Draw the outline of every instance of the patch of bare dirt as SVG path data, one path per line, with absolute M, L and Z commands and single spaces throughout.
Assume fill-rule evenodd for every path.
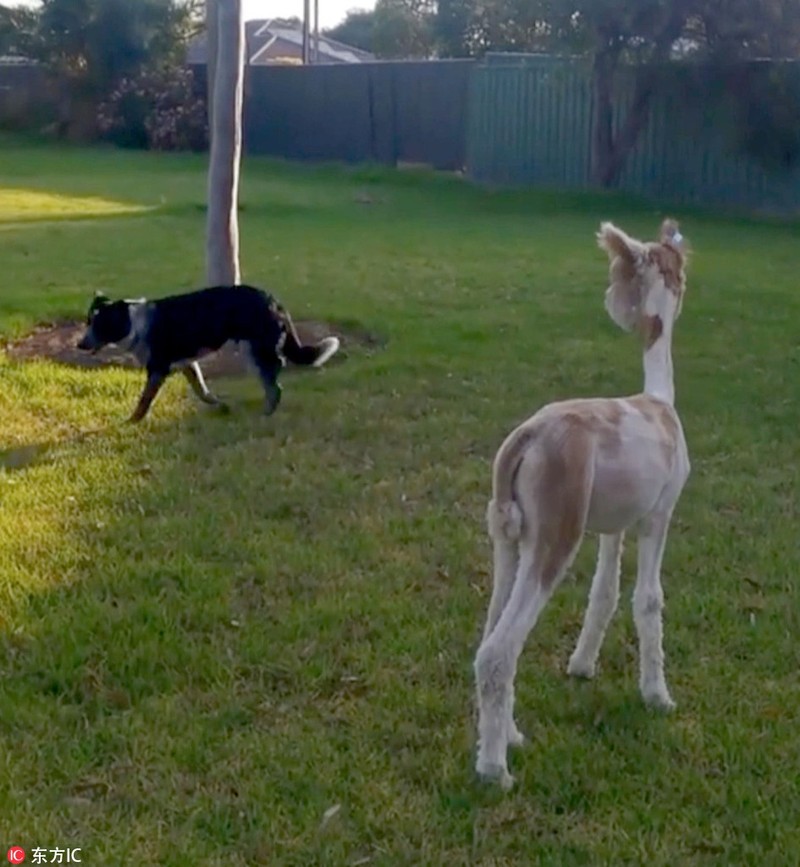
M 68 365 L 87 368 L 117 366 L 134 368 L 139 366 L 135 359 L 128 353 L 113 346 L 108 346 L 96 354 L 78 350 L 76 346 L 84 331 L 83 323 L 68 322 L 41 326 L 24 338 L 6 345 L 5 349 L 10 358 L 21 360 L 42 358 Z M 379 348 L 384 343 L 377 335 L 359 328 L 353 328 L 312 320 L 294 322 L 302 343 L 315 343 L 327 336 L 334 335 L 340 338 L 342 346 L 339 354 L 345 358 L 349 348 L 360 347 L 371 349 Z M 208 378 L 245 375 L 250 372 L 245 348 L 228 342 L 217 352 L 203 358 L 200 363 L 204 373 Z

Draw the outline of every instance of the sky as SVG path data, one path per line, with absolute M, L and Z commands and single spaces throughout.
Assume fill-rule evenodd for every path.
M 242 0 L 244 20 L 278 17 L 284 18 L 294 16 L 302 18 L 303 10 L 303 0 Z M 342 21 L 350 9 L 370 9 L 374 7 L 376 0 L 319 0 L 320 27 L 324 29 L 334 26 Z M 39 0 L 11 0 L 8 5 L 19 5 L 36 6 Z M 313 4 L 314 0 L 310 0 L 310 4 L 313 24 Z
M 246 20 L 279 17 L 285 18 L 294 16 L 302 18 L 303 10 L 303 0 L 242 0 L 243 6 L 243 13 Z M 375 4 L 374 0 L 319 0 L 320 28 L 333 27 L 344 19 L 348 11 L 355 8 L 368 9 L 373 8 Z M 313 22 L 313 0 L 309 1 Z

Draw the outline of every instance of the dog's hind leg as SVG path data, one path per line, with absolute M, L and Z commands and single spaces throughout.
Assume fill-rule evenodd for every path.
M 282 391 L 277 379 L 283 365 L 275 349 L 261 342 L 249 341 L 249 347 L 252 360 L 255 365 L 263 386 L 267 399 L 266 414 L 270 415 L 275 412 L 280 402 Z
M 165 374 L 155 371 L 148 371 L 147 380 L 137 405 L 134 411 L 128 421 L 135 423 L 143 419 L 147 413 L 153 400 L 156 396 L 166 378 Z
M 226 404 L 218 398 L 208 389 L 201 370 L 197 362 L 192 362 L 181 369 L 193 391 L 200 400 L 209 405 L 216 406 L 222 409 L 226 408 Z

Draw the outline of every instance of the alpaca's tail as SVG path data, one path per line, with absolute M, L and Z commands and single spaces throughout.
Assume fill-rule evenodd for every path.
M 536 436 L 536 430 L 529 422 L 518 428 L 508 436 L 498 451 L 493 466 L 493 495 L 487 509 L 487 525 L 489 534 L 494 540 L 512 542 L 519 538 L 522 528 L 522 513 L 514 498 L 514 484 L 520 463 Z

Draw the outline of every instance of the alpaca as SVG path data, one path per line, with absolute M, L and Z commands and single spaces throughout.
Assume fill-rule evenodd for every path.
M 637 330 L 643 341 L 644 390 L 627 398 L 574 399 L 548 404 L 516 428 L 501 445 L 493 464 L 493 495 L 487 510 L 488 531 L 493 543 L 494 584 L 482 641 L 474 663 L 479 716 L 478 774 L 509 788 L 514 784 L 506 765 L 507 747 L 525 741 L 513 719 L 514 681 L 518 659 L 528 634 L 573 561 L 585 531 L 600 533 L 598 558 L 581 633 L 567 670 L 573 676 L 592 678 L 607 626 L 618 604 L 620 564 L 624 533 L 638 524 L 638 572 L 633 598 L 633 611 L 639 642 L 641 695 L 647 704 L 666 711 L 675 707 L 665 680 L 663 658 L 661 564 L 672 513 L 691 470 L 681 422 L 675 410 L 671 343 L 673 324 L 679 315 L 685 290 L 686 245 L 675 221 L 664 220 L 658 242 L 640 243 L 609 222 L 602 223 L 596 239 L 610 259 L 610 283 L 604 305 L 613 322 L 625 331 Z

